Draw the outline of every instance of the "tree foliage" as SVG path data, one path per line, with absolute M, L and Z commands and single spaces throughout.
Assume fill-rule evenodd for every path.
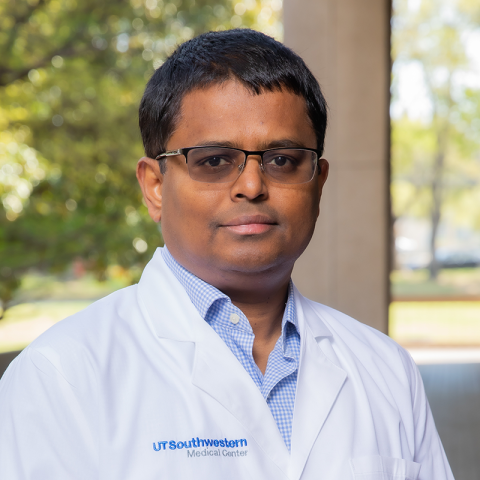
M 9 302 L 23 272 L 33 268 L 45 271 L 63 271 L 75 259 L 82 259 L 86 267 L 102 279 L 108 265 L 118 265 L 130 270 L 143 265 L 162 241 L 158 227 L 148 218 L 135 177 L 135 162 L 143 153 L 138 127 L 138 106 L 146 81 L 177 44 L 207 30 L 249 26 L 279 36 L 281 32 L 279 20 L 281 0 L 233 2 L 229 0 L 219 0 L 214 4 L 207 0 L 81 0 L 12 0 L 0 3 L 0 168 L 0 193 L 3 209 L 0 214 L 0 301 Z
M 431 256 L 430 270 L 431 278 L 436 278 L 439 266 L 436 258 L 437 240 L 440 223 L 445 213 L 459 207 L 466 194 L 477 198 L 480 179 L 478 118 L 480 113 L 480 79 L 472 86 L 467 77 L 473 73 L 474 67 L 467 51 L 469 35 L 480 30 L 480 9 L 477 3 L 467 0 L 420 0 L 416 2 L 396 0 L 394 4 L 393 42 L 393 55 L 398 72 L 402 66 L 414 64 L 420 68 L 431 108 L 430 117 L 415 121 L 406 117 L 394 119 L 392 142 L 394 212 L 396 216 L 407 215 L 425 216 L 431 220 L 430 252 Z M 478 225 L 480 212 L 471 211 L 472 226 Z

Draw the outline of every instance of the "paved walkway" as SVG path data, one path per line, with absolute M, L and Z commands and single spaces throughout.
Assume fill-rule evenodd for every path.
M 0 377 L 1 377 L 8 366 L 13 359 L 17 356 L 19 352 L 9 352 L 7 353 L 1 353 L 0 356 Z
M 441 347 L 431 348 L 408 348 L 409 352 L 412 356 L 417 365 L 423 365 L 440 364 L 444 365 L 449 364 L 467 364 L 480 363 L 480 347 L 457 347 L 453 348 Z
M 447 364 L 419 365 L 427 394 L 439 433 L 441 438 L 456 480 L 480 480 L 480 362 L 470 364 Z
M 411 351 L 419 366 L 438 430 L 451 465 L 456 480 L 480 480 L 480 363 L 457 363 L 464 360 L 476 361 L 476 350 L 469 353 L 462 349 L 456 353 L 451 350 L 442 349 L 438 351 L 429 348 L 429 351 Z M 0 376 L 12 359 L 16 356 L 16 352 L 0 354 Z M 446 360 L 453 363 L 447 364 L 438 363 Z

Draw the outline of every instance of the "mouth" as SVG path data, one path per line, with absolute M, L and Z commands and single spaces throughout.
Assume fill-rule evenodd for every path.
M 234 233 L 241 235 L 255 235 L 267 232 L 273 228 L 277 224 L 271 217 L 264 215 L 247 215 L 243 216 L 240 216 L 220 226 Z

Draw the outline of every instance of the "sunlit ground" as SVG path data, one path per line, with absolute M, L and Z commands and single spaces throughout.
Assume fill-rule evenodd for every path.
M 428 281 L 426 271 L 396 272 L 392 273 L 392 289 L 395 300 L 390 307 L 389 333 L 399 343 L 408 347 L 446 346 L 453 347 L 480 346 L 480 294 L 480 269 L 443 270 L 437 283 Z M 131 277 L 112 274 L 106 282 L 100 282 L 87 275 L 79 279 L 61 279 L 51 276 L 29 275 L 24 278 L 22 286 L 15 299 L 17 303 L 6 310 L 4 318 L 0 320 L 0 353 L 19 350 L 26 346 L 45 330 L 60 320 L 84 308 L 97 299 L 129 284 Z M 449 298 L 462 300 L 448 300 Z
M 6 311 L 4 317 L 0 322 L 0 353 L 21 350 L 42 333 L 60 320 L 73 314 L 89 305 L 92 301 L 44 301 L 46 302 L 25 303 L 14 306 Z
M 89 275 L 85 275 L 78 279 L 66 277 L 66 278 L 33 274 L 26 275 L 22 280 L 22 285 L 15 296 L 14 305 L 6 310 L 3 317 L 0 321 L 0 353 L 22 349 L 46 330 L 59 321 L 83 309 L 96 300 L 105 296 L 112 292 L 130 284 L 132 279 L 130 273 L 118 268 L 108 270 L 108 280 L 101 282 Z
M 393 302 L 390 307 L 389 330 L 390 336 L 403 346 L 426 346 L 430 345 L 443 346 L 480 346 L 480 301 L 423 301 L 421 302 Z
M 440 272 L 436 281 L 430 280 L 427 269 L 395 271 L 391 273 L 391 285 L 393 301 L 390 307 L 389 326 L 389 332 L 392 337 L 401 344 L 407 346 L 480 346 L 480 268 L 465 268 L 461 269 L 445 269 Z

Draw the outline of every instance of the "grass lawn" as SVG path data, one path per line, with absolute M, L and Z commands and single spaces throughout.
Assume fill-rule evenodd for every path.
M 87 274 L 79 278 L 72 278 L 34 273 L 29 273 L 22 278 L 22 284 L 15 296 L 12 306 L 6 310 L 4 315 L 0 322 L 0 353 L 22 349 L 46 330 L 60 320 L 69 316 L 90 305 L 93 301 L 129 284 L 131 280 L 122 269 L 112 269 L 106 281 L 100 282 L 91 275 Z
M 393 302 L 390 306 L 389 328 L 390 336 L 400 344 L 410 346 L 418 345 L 455 346 L 480 345 L 480 301 L 409 301 L 407 302 Z
M 74 301 L 49 301 L 26 303 L 16 305 L 7 310 L 2 320 L 0 320 L 0 353 L 21 350 L 42 333 L 60 320 L 77 312 L 92 303 L 92 301 L 86 300 L 76 300 Z

